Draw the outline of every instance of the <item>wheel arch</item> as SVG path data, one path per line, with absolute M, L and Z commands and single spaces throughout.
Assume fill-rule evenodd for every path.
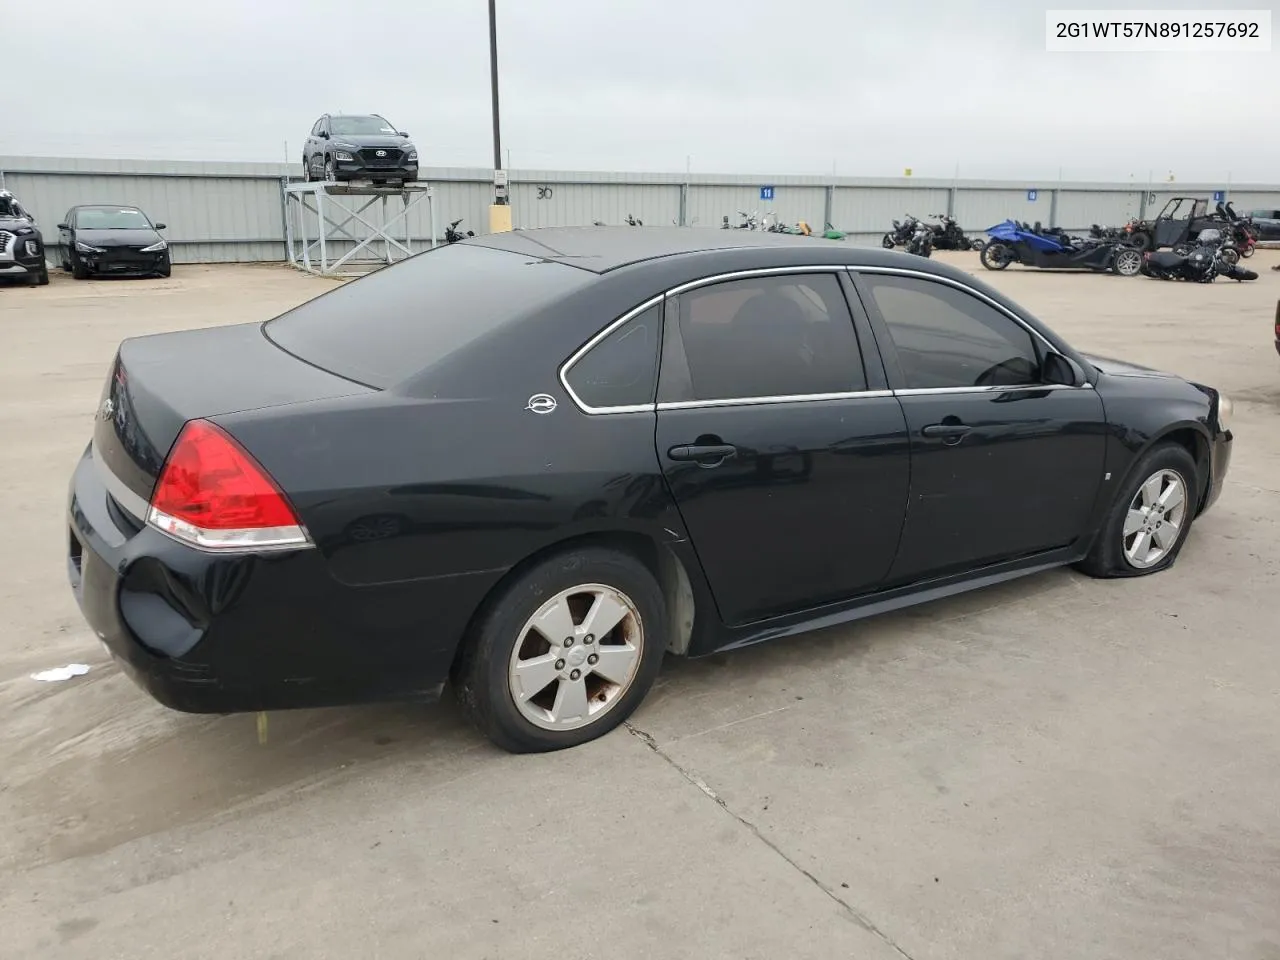
M 455 667 L 464 649 L 471 641 L 480 622 L 513 584 L 528 571 L 551 557 L 583 548 L 602 548 L 624 553 L 640 561 L 655 578 L 667 602 L 667 651 L 679 655 L 686 655 L 692 642 L 699 611 L 707 609 L 699 597 L 686 562 L 669 543 L 662 542 L 650 533 L 634 529 L 618 529 L 574 533 L 541 546 L 508 569 L 489 590 L 471 615 L 454 658 Z
M 1210 455 L 1210 438 L 1206 428 L 1201 424 L 1191 421 L 1172 424 L 1150 438 L 1134 456 L 1124 478 L 1126 483 L 1141 460 L 1149 451 L 1162 444 L 1176 444 L 1186 449 L 1196 464 L 1196 480 L 1197 488 L 1196 511 L 1198 515 L 1208 493 L 1211 478 Z

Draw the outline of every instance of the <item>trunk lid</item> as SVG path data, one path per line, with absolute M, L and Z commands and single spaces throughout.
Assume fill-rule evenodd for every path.
M 272 406 L 376 392 L 369 388 L 313 367 L 278 348 L 263 336 L 260 322 L 141 337 L 124 341 L 116 354 L 95 418 L 93 441 L 95 459 L 110 475 L 108 489 L 126 488 L 116 500 L 148 500 L 172 445 L 186 421 Z

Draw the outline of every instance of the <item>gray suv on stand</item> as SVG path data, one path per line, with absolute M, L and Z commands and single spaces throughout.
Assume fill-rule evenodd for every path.
M 316 121 L 305 144 L 302 160 L 305 180 L 332 182 L 368 179 L 381 185 L 391 181 L 410 182 L 418 180 L 418 151 L 406 133 L 398 130 L 386 119 L 378 115 L 326 115 Z

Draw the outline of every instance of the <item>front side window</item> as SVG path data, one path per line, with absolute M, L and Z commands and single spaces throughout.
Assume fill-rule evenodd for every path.
M 1031 333 L 1019 323 L 969 293 L 943 283 L 908 277 L 867 274 L 862 277 L 893 341 L 907 389 L 1033 385 L 1041 382 L 1040 362 Z
M 628 320 L 595 345 L 566 371 L 565 379 L 582 404 L 595 409 L 645 405 L 653 403 L 656 383 L 662 312 L 660 303 Z
M 704 401 L 769 398 L 855 392 L 867 386 L 852 318 L 835 274 L 811 273 L 784 276 L 766 276 L 719 283 L 681 294 L 669 310 L 667 333 L 680 342 L 665 346 L 660 401 Z

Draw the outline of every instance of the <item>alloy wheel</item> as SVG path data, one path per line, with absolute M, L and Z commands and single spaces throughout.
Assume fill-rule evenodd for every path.
M 1115 270 L 1117 274 L 1124 276 L 1136 276 L 1141 269 L 1143 261 L 1141 253 L 1131 248 L 1122 248 L 1115 256 Z
M 1123 527 L 1123 547 L 1125 558 L 1136 569 L 1149 569 L 1164 560 L 1177 543 L 1187 515 L 1187 486 L 1181 475 L 1174 470 L 1162 469 L 1151 476 L 1141 485 L 1130 503 Z
M 643 651 L 644 629 L 635 604 L 623 592 L 604 584 L 585 584 L 564 590 L 548 600 L 527 620 L 514 647 L 508 670 L 509 692 L 516 707 L 524 719 L 542 729 L 558 731 L 575 730 L 597 721 L 623 698 L 636 675 Z

